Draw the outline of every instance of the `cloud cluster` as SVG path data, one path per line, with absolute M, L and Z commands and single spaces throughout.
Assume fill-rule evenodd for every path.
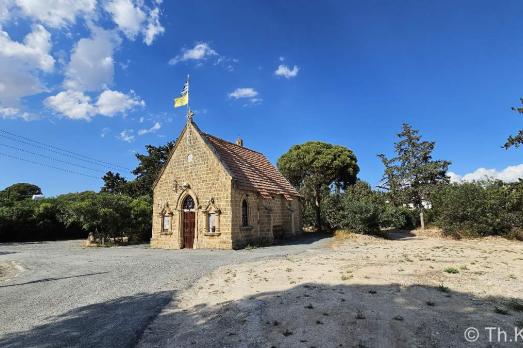
M 38 24 L 33 26 L 32 31 L 24 38 L 23 42 L 13 41 L 7 32 L 0 29 L 0 106 L 9 107 L 16 107 L 22 97 L 31 95 L 45 91 L 46 87 L 39 79 L 39 73 L 50 73 L 54 67 L 55 61 L 50 52 L 52 47 L 51 40 L 51 35 L 43 26 Z
M 224 67 L 230 71 L 234 70 L 233 64 L 238 63 L 238 59 L 232 58 L 227 57 L 218 53 L 217 51 L 210 47 L 209 43 L 203 42 L 197 42 L 194 47 L 190 48 L 182 48 L 181 52 L 177 55 L 169 60 L 169 65 L 175 65 L 182 62 L 186 62 L 193 61 L 199 64 L 212 58 L 213 65 L 219 65 Z
M 19 110 L 22 98 L 48 91 L 52 89 L 44 83 L 46 75 L 63 71 L 64 75 L 61 91 L 45 99 L 44 104 L 56 112 L 73 119 L 90 119 L 97 114 L 108 116 L 127 111 L 139 105 L 143 106 L 144 102 L 133 94 L 127 95 L 121 92 L 111 90 L 114 78 L 114 52 L 121 45 L 123 37 L 133 41 L 140 36 L 146 45 L 151 45 L 157 36 L 166 31 L 160 22 L 160 0 L 151 1 L 148 6 L 144 0 L 108 0 L 104 1 L 88 0 L 0 0 L 0 102 L 1 118 L 21 118 L 28 119 L 29 114 Z M 50 30 L 67 30 L 83 18 L 91 36 L 79 39 L 72 47 L 69 58 L 63 69 L 55 69 L 55 60 L 52 53 L 52 40 Z M 32 25 L 32 31 L 21 41 L 12 40 L 7 31 L 2 29 L 3 24 L 26 18 Z M 115 24 L 115 30 L 99 27 L 104 13 L 109 16 Z
M 293 66 L 292 69 L 288 66 L 281 63 L 275 71 L 275 75 L 283 77 L 287 79 L 289 79 L 297 76 L 299 71 L 299 67 L 296 65 Z
M 79 120 L 90 120 L 96 115 L 111 117 L 119 113 L 124 113 L 138 106 L 145 106 L 145 102 L 137 97 L 132 92 L 128 95 L 117 91 L 105 90 L 101 93 L 95 103 L 92 102 L 92 98 L 80 91 L 67 90 L 45 99 L 44 104 L 48 107 L 70 119 Z
M 257 104 L 261 102 L 262 100 L 263 99 L 259 98 L 259 94 L 254 88 L 248 87 L 244 87 L 242 88 L 238 88 L 228 94 L 229 98 L 236 99 L 234 100 L 243 99 L 248 101 L 252 104 Z
M 132 129 L 126 129 L 121 131 L 117 137 L 119 139 L 123 141 L 131 143 L 132 142 L 136 139 L 135 131 Z M 161 129 L 161 125 L 159 122 L 155 122 L 152 127 L 143 129 L 139 129 L 136 133 L 138 136 L 142 136 L 147 134 L 154 133 Z
M 80 39 L 74 47 L 71 54 L 70 60 L 65 69 L 65 80 L 63 84 L 65 89 L 84 91 L 95 91 L 109 87 L 112 83 L 114 75 L 114 66 L 113 53 L 115 49 L 121 42 L 119 37 L 112 32 L 104 30 L 100 28 L 92 28 L 92 37 Z
M 106 2 L 104 7 L 106 11 L 112 15 L 112 19 L 118 27 L 126 36 L 129 40 L 135 40 L 138 34 L 142 34 L 144 43 L 151 45 L 157 35 L 161 34 L 165 31 L 164 27 L 160 24 L 159 17 L 160 12 L 158 7 L 150 8 L 144 5 L 143 1 L 123 0 L 110 0 Z
M 487 180 L 500 180 L 506 182 L 517 182 L 521 178 L 523 178 L 523 164 L 518 164 L 520 165 L 509 166 L 501 170 L 483 168 L 479 168 L 472 172 L 461 176 L 453 172 L 448 172 L 447 174 L 450 178 L 451 182 L 459 183 L 460 182 L 469 182 Z
M 75 23 L 77 17 L 90 17 L 94 14 L 96 7 L 96 0 L 16 0 L 16 5 L 23 15 L 28 17 L 47 26 L 55 28 L 60 28 Z

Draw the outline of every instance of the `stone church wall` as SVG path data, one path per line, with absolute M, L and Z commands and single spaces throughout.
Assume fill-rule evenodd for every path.
M 154 190 L 153 222 L 151 247 L 162 248 L 180 248 L 183 244 L 181 227 L 182 215 L 181 206 L 183 199 L 187 194 L 191 194 L 196 204 L 195 248 L 213 248 L 228 249 L 232 248 L 231 223 L 231 178 L 191 124 L 184 131 L 180 136 L 181 138 L 172 156 Z M 214 234 L 210 234 L 206 229 L 207 225 L 207 216 L 205 210 L 211 203 L 211 198 L 214 202 L 214 206 L 220 210 L 218 231 Z M 171 225 L 167 233 L 162 231 L 162 214 L 165 210 L 172 214 Z

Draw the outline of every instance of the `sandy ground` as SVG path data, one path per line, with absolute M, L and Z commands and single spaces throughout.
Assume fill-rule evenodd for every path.
M 306 250 L 316 249 L 329 241 L 311 236 L 294 243 L 250 250 L 166 250 L 150 249 L 147 244 L 107 248 L 83 248 L 80 240 L 46 242 L 0 243 L 0 348 L 53 347 L 134 347 L 149 324 L 178 293 L 191 286 L 200 278 L 223 266 L 266 260 L 293 254 L 300 254 Z
M 523 329 L 523 243 L 497 238 L 457 241 L 438 237 L 431 233 L 391 233 L 392 240 L 356 235 L 337 239 L 321 249 L 287 257 L 222 267 L 197 282 L 163 310 L 142 336 L 140 346 L 215 347 L 458 347 L 523 346 L 523 330 L 518 337 L 514 328 Z M 464 337 L 464 331 L 471 326 L 477 328 L 479 336 L 476 342 L 468 343 Z M 485 327 L 499 327 L 501 331 Z

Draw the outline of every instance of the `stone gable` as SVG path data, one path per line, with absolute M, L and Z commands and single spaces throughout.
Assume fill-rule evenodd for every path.
M 188 122 L 178 139 L 165 166 L 162 170 L 153 190 L 153 215 L 151 247 L 177 249 L 191 246 L 189 241 L 194 241 L 191 247 L 224 249 L 241 248 L 250 245 L 271 244 L 275 238 L 286 237 L 301 233 L 301 203 L 293 188 L 286 188 L 290 186 L 274 167 L 270 168 L 277 180 L 272 195 L 270 186 L 262 192 L 256 191 L 256 187 L 246 189 L 227 165 L 232 161 L 223 162 L 225 156 L 237 156 L 242 153 L 252 153 L 252 150 L 234 149 L 234 153 L 223 153 L 224 149 L 217 150 L 212 143 L 219 140 L 223 144 L 231 144 L 213 136 L 213 142 L 209 141 L 210 136 L 202 133 L 194 123 Z M 195 202 L 193 209 L 183 209 L 183 203 L 189 195 Z M 264 170 L 270 165 L 262 154 Z M 187 234 L 187 230 L 194 231 L 194 240 L 191 234 Z M 245 201 L 246 209 L 241 209 Z M 241 163 L 241 157 L 236 159 Z M 246 213 L 246 220 L 242 217 Z

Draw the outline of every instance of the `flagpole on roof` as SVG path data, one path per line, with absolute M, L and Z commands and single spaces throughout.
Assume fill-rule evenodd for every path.
M 190 89 L 189 83 L 189 79 L 190 77 L 188 73 L 187 76 L 187 93 L 189 98 L 189 87 Z M 189 116 L 190 111 L 190 107 L 189 105 L 190 101 L 188 97 L 187 106 L 187 116 Z

